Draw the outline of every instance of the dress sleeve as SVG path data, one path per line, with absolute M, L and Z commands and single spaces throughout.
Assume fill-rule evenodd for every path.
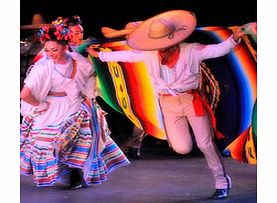
M 84 86 L 82 90 L 82 94 L 83 94 L 89 98 L 91 98 L 89 99 L 95 98 L 95 94 L 96 78 L 96 74 L 95 69 L 93 64 L 90 64 L 90 68 L 86 70 L 90 70 L 86 73 L 87 78 L 86 76 L 86 82 L 85 80 Z
M 39 100 L 42 100 L 42 95 L 44 95 L 49 92 L 50 87 L 49 80 L 46 69 L 47 67 L 41 64 L 35 64 L 32 68 L 30 72 L 26 78 L 25 77 L 24 83 L 31 91 L 33 96 Z
M 44 64 L 40 63 L 39 64 L 35 64 L 32 68 L 30 72 L 24 81 L 25 85 L 31 90 L 33 96 L 39 101 L 43 101 L 47 95 L 51 86 L 51 72 L 49 69 L 49 67 Z M 35 107 L 29 104 L 23 100 L 21 98 L 21 104 L 20 111 L 23 116 L 27 115 L 33 112 L 37 107 Z
M 95 97 L 95 85 L 96 81 L 95 77 L 96 77 L 94 65 L 91 63 L 90 63 L 88 59 L 80 55 L 81 54 L 74 53 L 74 57 L 77 61 L 78 66 L 79 70 L 78 82 L 80 82 L 81 88 L 80 86 L 81 93 L 91 99 Z
M 95 98 L 95 93 L 96 89 L 95 91 L 96 78 L 94 74 L 93 75 L 89 77 L 85 85 L 83 91 L 82 89 L 82 94 L 83 94 L 89 98 L 90 99 Z

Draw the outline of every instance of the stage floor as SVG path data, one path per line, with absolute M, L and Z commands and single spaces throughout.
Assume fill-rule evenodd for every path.
M 136 160 L 132 160 L 130 165 L 120 168 L 110 173 L 107 180 L 101 184 L 78 190 L 69 190 L 67 185 L 58 184 L 56 187 L 49 187 L 37 188 L 34 184 L 31 176 L 25 176 L 21 175 L 21 187 L 20 195 L 21 203 L 86 203 L 90 202 L 97 203 L 195 203 L 206 203 L 219 202 L 218 200 L 209 200 L 208 197 L 214 192 L 213 181 L 213 177 L 206 164 L 206 162 L 202 155 L 198 153 L 193 153 L 181 156 L 174 153 L 168 150 L 153 151 L 144 149 L 142 159 Z M 239 162 L 229 157 L 224 157 L 223 160 L 227 171 L 232 178 L 232 187 L 229 198 L 219 201 L 222 203 L 257 203 L 257 166 Z

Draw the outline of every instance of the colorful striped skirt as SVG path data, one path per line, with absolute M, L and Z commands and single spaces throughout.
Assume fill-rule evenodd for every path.
M 99 184 L 103 181 L 107 180 L 107 174 L 112 171 L 122 166 L 128 165 L 130 162 L 116 144 L 110 137 L 104 115 L 98 105 L 87 99 L 85 99 L 81 104 L 77 112 L 71 115 L 62 123 L 41 128 L 33 127 L 36 115 L 29 115 L 24 117 L 21 124 L 20 149 L 20 170 L 22 175 L 33 175 L 34 183 L 38 186 L 51 186 L 61 180 L 62 176 L 68 173 L 74 168 L 82 169 L 84 175 L 84 179 L 87 185 L 95 184 Z

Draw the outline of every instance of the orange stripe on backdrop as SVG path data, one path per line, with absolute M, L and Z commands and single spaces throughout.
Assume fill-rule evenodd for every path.
M 244 71 L 245 74 L 247 79 L 248 79 L 252 90 L 253 96 L 255 99 L 257 96 L 257 72 L 255 66 L 256 68 L 256 65 L 246 49 L 244 48 L 238 50 L 237 56 L 239 60 L 240 62 L 241 60 L 241 67 L 243 67 Z
M 255 62 L 249 53 L 249 51 L 246 46 L 242 46 L 241 44 L 238 44 L 234 50 L 234 53 L 236 58 L 236 62 L 240 64 L 241 72 L 243 73 L 250 84 L 252 92 L 253 97 L 256 98 L 257 96 L 257 77 L 256 64 Z M 221 27 L 208 27 L 203 30 L 211 31 L 215 32 L 221 39 L 222 41 L 228 38 L 232 32 L 231 30 Z M 234 28 L 236 27 L 231 27 Z
M 131 64 L 126 62 L 124 65 L 126 71 L 125 73 L 130 80 L 126 80 L 126 85 L 127 83 L 128 90 L 130 97 L 134 99 L 132 103 L 133 110 L 138 117 L 143 121 L 142 123 L 149 134 L 161 139 L 165 139 L 165 134 L 163 128 L 160 112 L 158 101 L 153 88 L 151 80 L 147 68 L 144 63 L 135 63 Z M 140 91 L 138 87 L 142 89 Z

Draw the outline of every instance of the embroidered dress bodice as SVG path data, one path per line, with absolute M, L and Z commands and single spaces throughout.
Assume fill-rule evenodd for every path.
M 93 71 L 91 64 L 87 60 L 87 59 L 76 53 L 68 53 L 65 64 L 57 64 L 52 60 L 46 57 L 35 63 L 31 71 L 24 81 L 25 85 L 31 90 L 33 95 L 40 101 L 48 101 L 50 105 L 49 109 L 38 117 L 36 119 L 36 125 L 41 126 L 60 123 L 68 116 L 77 111 L 83 98 L 81 95 L 88 95 L 84 92 L 94 91 L 94 83 L 89 77 Z M 28 115 L 33 113 L 36 107 L 23 102 L 21 104 L 21 111 L 22 115 Z M 67 93 L 63 95 L 48 94 L 52 92 Z
M 50 90 L 51 91 L 56 92 L 60 92 L 64 91 L 64 85 L 71 81 L 70 76 L 72 72 L 73 66 L 71 61 L 69 60 L 68 59 L 67 63 L 63 64 L 55 64 L 54 67 L 54 71 L 52 77 L 52 86 Z
M 54 64 L 54 70 L 52 76 L 52 85 L 50 91 L 55 92 L 66 92 L 68 98 L 71 104 L 77 101 L 80 94 L 81 86 L 81 84 L 76 77 L 72 77 L 73 67 L 73 62 L 72 60 L 68 60 L 65 64 Z

